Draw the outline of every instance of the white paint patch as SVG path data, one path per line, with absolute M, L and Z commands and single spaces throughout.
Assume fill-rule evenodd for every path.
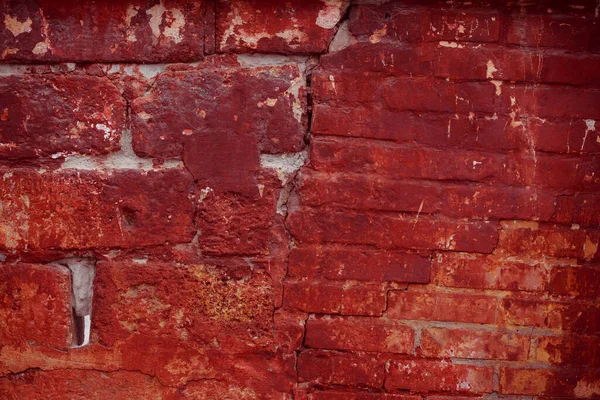
M 19 36 L 20 34 L 27 33 L 31 32 L 32 21 L 29 17 L 23 22 L 18 21 L 17 17 L 13 17 L 5 13 L 4 24 L 5 26 L 13 35 L 15 37 Z
M 43 55 L 47 52 L 49 48 L 48 44 L 44 41 L 40 42 L 38 42 L 32 50 L 32 53 L 38 55 Z
M 499 80 L 492 80 L 490 81 L 495 87 L 495 93 L 498 97 L 499 96 L 502 94 L 502 90 L 501 85 L 502 87 L 503 82 Z
M 260 159 L 260 164 L 262 168 L 269 169 L 273 169 L 277 171 L 278 177 L 284 186 L 288 181 L 288 179 L 292 176 L 305 164 L 307 157 L 307 152 L 305 151 L 296 153 L 274 154 L 261 154 Z
M 357 43 L 357 39 L 351 34 L 349 27 L 349 21 L 346 20 L 341 24 L 329 47 L 329 52 L 331 53 L 340 51 L 348 47 Z
M 441 47 L 452 48 L 463 48 L 463 46 L 455 42 L 441 41 L 440 40 L 439 44 Z
M 583 151 L 589 132 L 591 131 L 595 132 L 596 131 L 595 124 L 595 120 L 589 119 L 585 119 L 587 120 L 584 120 L 586 124 L 586 128 L 585 132 L 580 151 Z
M 184 39 L 182 39 L 180 30 L 185 26 L 185 19 L 181 10 L 177 8 L 166 9 L 161 1 L 160 3 L 147 10 L 146 13 L 151 16 L 149 24 L 153 34 L 156 38 L 160 38 L 161 34 L 172 39 L 175 43 L 179 43 Z M 164 29 L 161 33 L 160 26 L 164 19 L 163 15 L 167 12 L 171 12 L 171 17 L 169 23 Z
M 96 123 L 95 128 L 104 132 L 104 139 L 107 140 L 110 138 L 113 132 L 109 127 L 104 124 L 97 124 Z
M 335 27 L 340 20 L 343 12 L 348 4 L 344 1 L 340 0 L 320 0 L 325 4 L 325 8 L 320 10 L 319 11 L 316 21 L 316 25 L 325 29 L 331 29 Z
M 495 67 L 495 66 L 492 60 L 489 60 L 486 65 L 487 67 L 486 74 L 486 78 L 489 79 L 494 79 L 493 74 L 498 71 Z

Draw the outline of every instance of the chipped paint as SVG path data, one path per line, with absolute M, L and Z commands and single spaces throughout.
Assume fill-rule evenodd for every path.
M 342 17 L 342 13 L 346 6 L 345 1 L 341 0 L 321 0 L 324 4 L 326 8 L 319 10 L 319 12 L 316 21 L 315 20 L 316 25 L 325 29 L 331 29 L 335 27 Z
M 373 44 L 379 43 L 382 39 L 387 33 L 387 24 L 384 24 L 384 25 L 381 29 L 374 31 L 372 35 L 369 36 L 369 41 Z
M 463 47 L 463 45 L 459 44 L 456 42 L 440 41 L 439 44 L 442 47 L 448 48 L 452 48 L 456 49 L 457 48 L 462 49 Z
M 185 19 L 181 10 L 177 8 L 166 9 L 162 1 L 160 3 L 150 8 L 146 12 L 150 17 L 149 25 L 154 36 L 158 39 L 162 35 L 171 39 L 177 44 L 181 42 L 183 39 L 181 35 L 181 30 L 185 25 Z M 166 25 L 161 33 L 160 27 L 164 20 Z
M 489 60 L 486 65 L 487 66 L 486 73 L 486 78 L 488 79 L 492 79 L 494 78 L 493 74 L 498 71 L 495 67 L 495 66 L 492 60 Z
M 13 17 L 8 14 L 5 14 L 4 23 L 5 26 L 13 35 L 15 37 L 19 36 L 20 34 L 27 33 L 31 32 L 32 21 L 29 17 L 23 22 L 19 22 L 17 17 Z

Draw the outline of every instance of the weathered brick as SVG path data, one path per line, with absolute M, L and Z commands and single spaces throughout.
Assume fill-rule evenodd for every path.
M 528 14 L 514 14 L 507 19 L 506 37 L 505 42 L 509 44 L 517 44 L 522 46 L 559 48 L 574 51 L 593 51 L 598 49 L 599 45 L 596 39 L 600 29 L 595 23 L 591 10 L 588 10 L 589 15 L 582 17 L 548 13 L 544 15 Z
M 274 323 L 276 330 L 276 337 L 277 345 L 285 349 L 289 349 L 297 351 L 301 349 L 304 338 L 305 330 L 305 323 L 308 317 L 308 315 L 304 313 L 280 309 L 274 313 Z
M 505 333 L 490 331 L 479 331 L 460 329 L 434 328 L 427 328 L 422 331 L 421 346 L 422 354 L 427 357 L 451 357 L 471 359 L 488 359 L 518 361 L 527 360 L 530 345 L 528 336 L 510 333 Z
M 501 251 L 511 255 L 526 254 L 531 257 L 535 256 L 573 258 L 589 260 L 594 259 L 597 255 L 598 245 L 600 238 L 600 232 L 591 229 L 587 230 L 556 226 L 541 226 L 537 223 L 533 222 L 507 221 L 502 223 L 498 248 Z
M 578 224 L 583 226 L 596 227 L 600 226 L 600 195 L 596 194 L 575 194 L 570 196 L 560 196 L 557 198 L 556 213 L 554 217 L 557 222 L 565 224 Z
M 195 216 L 196 225 L 200 230 L 198 237 L 198 242 L 205 254 L 218 255 L 267 255 L 271 249 L 271 243 L 278 240 L 275 230 L 276 226 L 283 224 L 276 208 L 281 184 L 274 174 L 270 175 L 257 173 L 255 177 L 249 177 L 255 181 L 250 183 L 246 193 L 223 192 L 212 186 L 199 185 L 202 201 L 196 206 L 197 212 Z M 219 168 L 223 165 L 216 161 L 215 165 Z M 235 158 L 229 161 L 235 164 Z
M 349 27 L 353 35 L 361 37 L 367 37 L 371 43 L 377 43 L 381 41 L 412 42 L 421 39 L 421 21 L 424 10 L 405 6 L 401 3 L 390 2 L 388 3 L 379 5 L 371 4 L 358 5 L 351 8 L 350 14 Z
M 297 282 L 288 281 L 284 285 L 284 307 L 310 313 L 318 313 L 348 315 L 381 316 L 386 305 L 386 290 L 380 285 L 360 283 L 359 284 L 321 281 Z
M 125 126 L 126 105 L 116 87 L 108 79 L 92 76 L 57 75 L 53 74 L 25 74 L 20 76 L 14 75 L 0 77 L 0 156 L 7 159 L 39 158 L 63 158 L 69 154 L 105 154 L 119 149 L 120 136 Z
M 406 75 L 417 76 L 428 75 L 430 71 L 430 64 L 432 60 L 432 52 L 429 47 L 418 47 L 400 44 L 380 43 L 366 43 L 360 42 L 339 51 L 323 55 L 320 60 L 320 67 L 326 71 L 334 72 L 342 69 L 347 71 L 349 70 L 382 73 L 386 73 L 392 75 Z
M 293 211 L 287 219 L 287 225 L 291 233 L 299 243 L 332 243 L 373 245 L 379 248 L 392 249 L 408 249 L 429 250 L 433 249 L 480 252 L 485 253 L 491 252 L 497 243 L 497 228 L 496 224 L 488 222 L 453 220 L 435 216 L 395 215 L 372 213 L 340 212 L 309 209 L 302 211 Z
M 217 49 L 222 52 L 248 52 L 305 54 L 310 53 L 323 53 L 327 51 L 337 24 L 345 13 L 348 2 L 341 0 L 325 3 L 316 0 L 304 1 L 296 0 L 289 2 L 283 7 L 276 3 L 263 2 L 256 0 L 233 1 L 229 0 L 217 0 L 216 31 Z
M 0 346 L 29 341 L 41 346 L 49 346 L 59 349 L 66 349 L 75 344 L 72 320 L 71 297 L 71 273 L 67 268 L 57 265 L 47 265 L 25 264 L 8 265 L 0 264 L 0 322 Z
M 143 374 L 130 371 L 117 371 L 109 372 L 68 369 L 51 371 L 45 371 L 33 369 L 24 372 L 0 378 L 0 392 L 5 399 L 31 399 L 82 398 L 94 400 L 110 399 L 119 400 L 125 400 L 133 398 L 150 398 L 172 399 L 177 398 L 176 388 L 164 388 L 157 379 Z
M 356 354 L 317 350 L 308 350 L 300 353 L 297 366 L 299 382 L 312 382 L 323 385 L 367 386 L 366 387 L 378 388 L 382 387 L 384 380 L 384 370 L 385 360 L 376 355 L 360 353 Z
M 228 68 L 225 63 L 217 62 L 217 66 L 180 71 L 171 71 L 160 75 L 147 95 L 137 99 L 132 104 L 133 118 L 132 122 L 134 150 L 140 155 L 166 158 L 183 156 L 186 165 L 197 178 L 207 180 L 214 188 L 231 189 L 250 185 L 248 176 L 259 168 L 259 152 L 272 153 L 298 151 L 304 146 L 303 139 L 306 124 L 304 92 L 304 85 L 297 66 L 290 65 L 250 68 Z
M 581 298 L 595 298 L 600 295 L 600 270 L 597 266 L 585 267 L 558 266 L 552 269 L 549 290 L 551 294 L 570 296 Z
M 316 391 L 306 395 L 306 400 L 421 400 L 421 397 L 412 395 L 402 394 L 372 393 L 368 392 L 351 392 L 345 391 L 341 392 L 333 391 Z
M 600 336 L 569 335 L 567 336 L 546 336 L 538 337 L 537 342 L 536 360 L 542 362 L 554 364 L 574 364 L 581 365 L 600 366 L 600 353 L 598 349 L 600 345 Z
M 600 332 L 600 307 L 593 305 L 582 303 L 555 302 L 537 299 L 504 298 L 499 305 L 499 322 L 503 324 L 519 326 L 528 326 L 591 333 Z
M 100 262 L 97 268 L 94 303 L 94 323 L 98 330 L 98 337 L 101 343 L 111 346 L 117 341 L 133 337 L 138 338 L 166 339 L 184 343 L 189 342 L 208 343 L 215 340 L 229 352 L 242 351 L 252 348 L 268 348 L 274 344 L 272 333 L 273 300 L 270 280 L 265 273 L 255 273 L 243 280 L 231 278 L 220 265 L 224 260 L 216 261 L 206 260 L 201 265 L 179 266 L 163 262 L 140 263 L 135 261 Z
M 323 277 L 330 280 L 351 280 L 381 282 L 385 281 L 402 282 L 429 283 L 431 261 L 426 257 L 422 255 L 388 251 L 377 251 L 348 247 L 312 246 L 310 247 L 298 247 L 291 250 L 289 262 L 289 276 L 293 278 L 316 278 Z
M 491 179 L 509 180 L 518 180 L 518 174 L 510 169 L 511 165 L 506 155 L 464 150 L 442 150 L 418 147 L 414 148 L 385 143 L 369 141 L 361 142 L 354 140 L 315 138 L 311 141 L 311 156 L 310 163 L 313 168 L 320 171 L 338 171 L 363 173 L 374 173 L 397 179 L 404 178 L 480 181 Z
M 306 329 L 305 346 L 311 348 L 338 350 L 409 354 L 413 352 L 414 332 L 412 328 L 394 321 L 385 320 L 377 318 L 351 317 L 325 317 L 323 318 L 311 318 L 307 320 Z
M 421 21 L 422 35 L 425 40 L 439 41 L 497 42 L 499 38 L 500 32 L 501 16 L 499 10 L 490 7 L 489 9 L 474 9 L 469 8 L 447 9 L 430 8 L 428 12 Z
M 469 322 L 483 324 L 489 324 L 494 323 L 497 303 L 497 299 L 493 296 L 474 294 L 464 294 L 420 292 L 406 292 L 392 291 L 389 295 L 387 312 L 390 318 L 400 319 L 435 320 L 440 321 Z
M 0 33 L 0 51 L 3 60 L 14 61 L 37 62 L 174 62 L 194 61 L 203 58 L 204 20 L 205 8 L 213 6 L 202 1 L 192 3 L 180 0 L 167 0 L 157 1 L 135 0 L 117 3 L 97 3 L 70 1 L 40 0 L 23 3 L 5 1 L 0 4 L 0 14 L 5 15 L 4 26 Z
M 448 253 L 440 253 L 433 261 L 434 279 L 438 284 L 449 287 L 461 287 L 465 288 L 539 292 L 547 290 L 550 277 L 549 267 L 543 263 L 520 262 L 494 256 L 481 255 L 465 253 Z
M 534 119 L 529 121 L 526 129 L 531 132 L 531 144 L 534 148 L 545 152 L 566 153 L 578 153 L 582 154 L 589 153 L 595 154 L 600 153 L 600 141 L 598 141 L 598 137 L 600 130 L 596 131 L 596 121 L 592 120 L 553 120 L 555 121 Z
M 600 392 L 600 373 L 596 370 L 583 370 L 579 369 L 555 370 L 523 368 L 500 367 L 500 389 L 499 393 L 504 394 L 539 395 L 568 396 L 573 396 L 576 398 L 592 398 Z
M 321 103 L 342 104 L 352 103 L 354 105 L 373 103 L 380 98 L 380 89 L 389 79 L 385 74 L 354 71 L 337 71 L 333 72 L 318 70 L 312 74 L 311 85 L 311 93 L 316 104 Z
M 388 368 L 388 372 L 384 387 L 389 390 L 408 390 L 412 392 L 423 393 L 440 391 L 458 393 L 490 393 L 493 389 L 493 368 L 485 366 L 459 365 L 444 361 L 414 360 L 400 360 L 392 362 Z
M 108 247 L 137 247 L 167 243 L 191 242 L 195 231 L 192 225 L 193 206 L 190 199 L 192 178 L 183 168 L 149 172 L 130 170 L 116 171 L 110 175 L 88 171 L 69 170 L 41 173 L 28 169 L 3 170 L 4 179 L 0 180 L 0 197 L 2 201 L 2 221 L 0 225 L 0 248 L 20 250 L 63 249 L 84 249 Z

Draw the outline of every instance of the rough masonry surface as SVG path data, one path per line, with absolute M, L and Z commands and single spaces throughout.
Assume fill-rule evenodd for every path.
M 127 0 L 119 1 L 0 0 L 0 399 L 61 399 L 536 400 L 600 398 L 600 4 L 595 0 L 552 1 L 326 0 Z M 91 315 L 91 327 L 82 326 L 81 317 Z

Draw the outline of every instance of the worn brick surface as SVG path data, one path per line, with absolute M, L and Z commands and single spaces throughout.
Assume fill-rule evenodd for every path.
M 0 399 L 80 399 L 475 400 L 546 400 L 595 398 L 599 397 L 600 283 L 600 45 L 597 1 L 291 0 L 283 2 L 256 0 L 137 0 L 88 2 L 48 0 L 0 0 Z M 85 298 L 92 300 L 91 327 L 75 316 Z M 94 274 L 79 276 L 82 260 L 95 266 Z

